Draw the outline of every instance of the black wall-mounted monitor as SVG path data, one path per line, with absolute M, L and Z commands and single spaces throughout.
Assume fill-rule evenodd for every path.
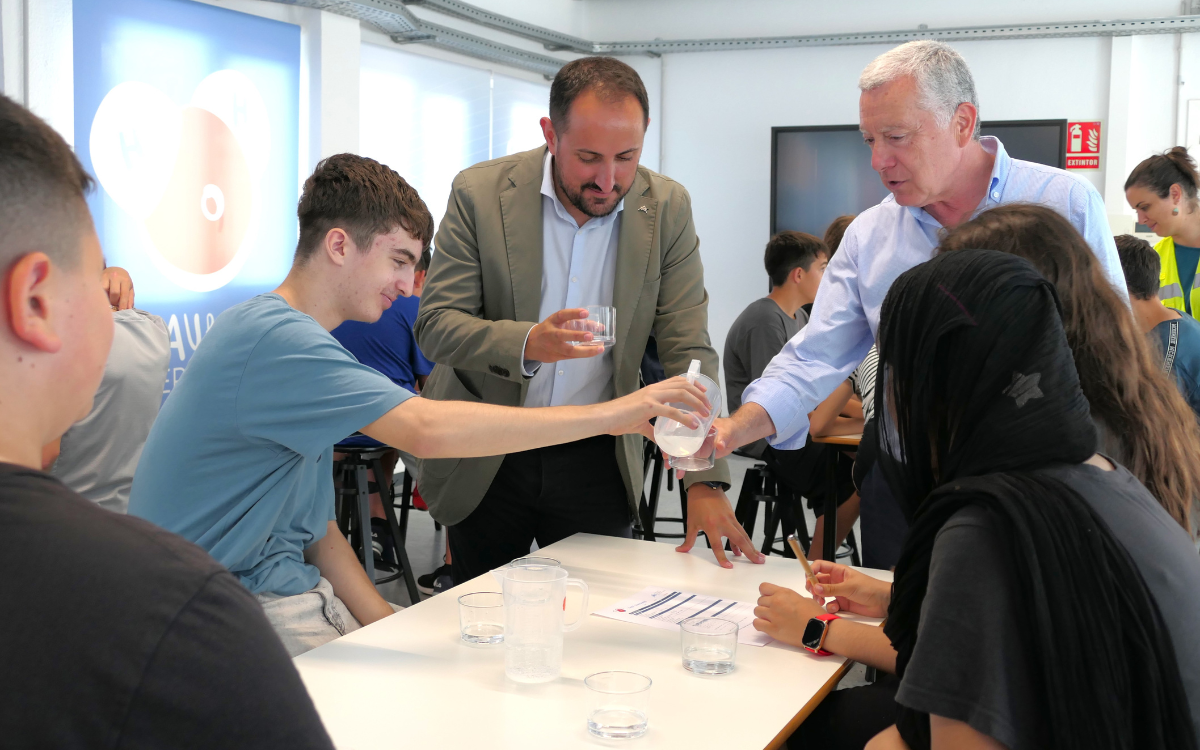
M 844 214 L 856 214 L 880 202 L 889 193 L 871 166 L 869 149 L 864 145 L 857 125 L 772 128 L 771 233 L 784 230 L 797 230 L 820 236 L 833 219 Z M 1022 121 L 983 121 L 980 133 L 999 137 L 1010 157 L 1065 168 L 1067 120 L 1026 120 Z

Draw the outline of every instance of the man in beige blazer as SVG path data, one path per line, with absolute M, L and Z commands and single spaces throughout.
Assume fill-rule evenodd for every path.
M 707 296 L 688 192 L 681 185 L 637 165 L 648 119 L 648 97 L 636 71 L 613 58 L 592 57 L 564 65 L 550 89 L 550 117 L 541 119 L 547 146 L 476 165 L 458 174 L 434 244 L 436 248 L 414 330 L 422 352 L 437 364 L 422 394 L 426 398 L 531 406 L 598 403 L 637 390 L 642 359 L 652 330 L 667 375 L 681 374 L 697 358 L 704 373 L 718 381 L 718 357 L 707 334 Z M 549 448 L 484 458 L 423 460 L 419 466 L 420 488 L 434 518 L 448 527 L 454 580 L 459 583 L 528 553 L 534 539 L 541 548 L 577 532 L 629 537 L 643 483 L 642 436 L 603 436 Z M 757 562 L 762 560 L 737 522 L 725 494 L 730 476 L 723 460 L 709 471 L 688 474 L 688 534 L 679 551 L 687 552 L 704 530 L 720 563 L 729 568 L 721 538 Z M 571 345 L 581 335 L 562 326 L 585 315 L 587 305 L 615 306 L 615 345 Z

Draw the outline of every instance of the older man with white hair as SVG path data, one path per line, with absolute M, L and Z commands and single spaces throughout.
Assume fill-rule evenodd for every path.
M 900 45 L 872 61 L 860 75 L 860 128 L 872 154 L 872 165 L 892 194 L 859 216 L 848 227 L 839 250 L 826 270 L 809 322 L 743 393 L 743 406 L 730 419 L 718 420 L 718 450 L 725 451 L 763 437 L 782 450 L 802 447 L 809 427 L 807 415 L 856 369 L 874 342 L 882 302 L 894 280 L 907 270 L 932 258 L 941 228 L 956 226 L 990 207 L 1013 202 L 1041 203 L 1061 213 L 1086 239 L 1114 286 L 1127 299 L 1123 275 L 1100 195 L 1088 182 L 1058 169 L 1010 158 L 997 138 L 979 136 L 978 105 L 971 73 L 962 57 L 945 43 L 922 41 Z M 754 626 L 791 645 L 817 647 L 895 674 L 896 652 L 882 630 L 843 619 L 817 618 L 825 611 L 813 600 L 765 582 Z M 841 691 L 827 698 L 789 742 L 789 746 L 840 747 L 904 748 L 894 725 L 897 681 L 888 676 L 874 685 Z M 824 562 L 813 562 L 819 573 L 836 572 L 819 593 L 840 596 L 850 611 L 885 611 L 890 585 Z M 940 739 L 955 747 L 999 747 L 992 739 L 965 722 L 932 711 Z
M 827 269 L 808 325 L 790 341 L 743 394 L 743 406 L 729 419 L 717 420 L 719 454 L 764 437 L 777 449 L 801 449 L 809 429 L 808 416 L 863 360 L 875 339 L 882 302 L 893 281 L 903 272 L 931 258 L 942 228 L 956 226 L 990 207 L 1013 202 L 1041 203 L 1063 214 L 1086 239 L 1117 291 L 1127 299 L 1123 275 L 1101 197 L 1088 181 L 1056 168 L 1010 158 L 997 138 L 979 136 L 979 107 L 971 72 L 963 59 L 949 44 L 917 40 L 892 49 L 872 61 L 860 75 L 860 130 L 871 151 L 872 165 L 892 195 L 859 215 L 849 226 L 839 249 Z

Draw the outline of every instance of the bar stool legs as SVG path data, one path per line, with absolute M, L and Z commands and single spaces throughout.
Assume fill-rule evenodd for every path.
M 362 563 L 369 578 L 378 585 L 402 577 L 412 604 L 422 601 L 406 549 L 407 513 L 411 495 L 411 478 L 405 473 L 402 508 L 403 530 L 396 516 L 393 488 L 385 481 L 381 451 L 338 447 L 338 452 L 346 454 L 340 463 L 343 487 L 336 492 L 340 500 L 338 511 L 339 528 L 350 536 L 351 545 L 361 556 Z M 384 516 L 393 544 L 399 569 L 397 574 L 376 581 L 375 572 L 369 497 L 372 491 L 379 491 Z M 368 469 L 374 472 L 377 482 L 369 482 Z M 348 480 L 353 482 L 353 488 L 347 486 Z
M 654 444 L 648 442 L 645 457 L 651 477 L 651 486 L 649 497 L 644 496 L 639 504 L 639 520 L 643 538 L 649 541 L 656 541 L 660 538 L 667 539 L 686 539 L 687 519 L 687 508 L 686 491 L 680 481 L 679 488 L 681 507 L 681 518 L 657 517 L 658 506 L 662 488 L 662 481 L 665 473 L 667 484 L 667 490 L 672 491 L 674 470 L 666 465 L 661 452 Z M 683 533 L 656 532 L 655 527 L 657 521 L 683 524 Z
M 362 562 L 369 580 L 375 581 L 374 559 L 370 519 L 369 494 L 369 483 L 367 473 L 367 467 L 361 463 L 356 463 L 355 467 L 356 483 L 356 496 L 358 523 L 357 528 L 361 536 L 361 542 Z

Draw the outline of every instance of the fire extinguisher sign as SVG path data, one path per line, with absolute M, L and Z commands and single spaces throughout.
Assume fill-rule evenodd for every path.
M 1101 122 L 1097 121 L 1089 122 L 1068 122 L 1066 158 L 1066 169 L 1093 170 L 1100 168 L 1100 134 Z

